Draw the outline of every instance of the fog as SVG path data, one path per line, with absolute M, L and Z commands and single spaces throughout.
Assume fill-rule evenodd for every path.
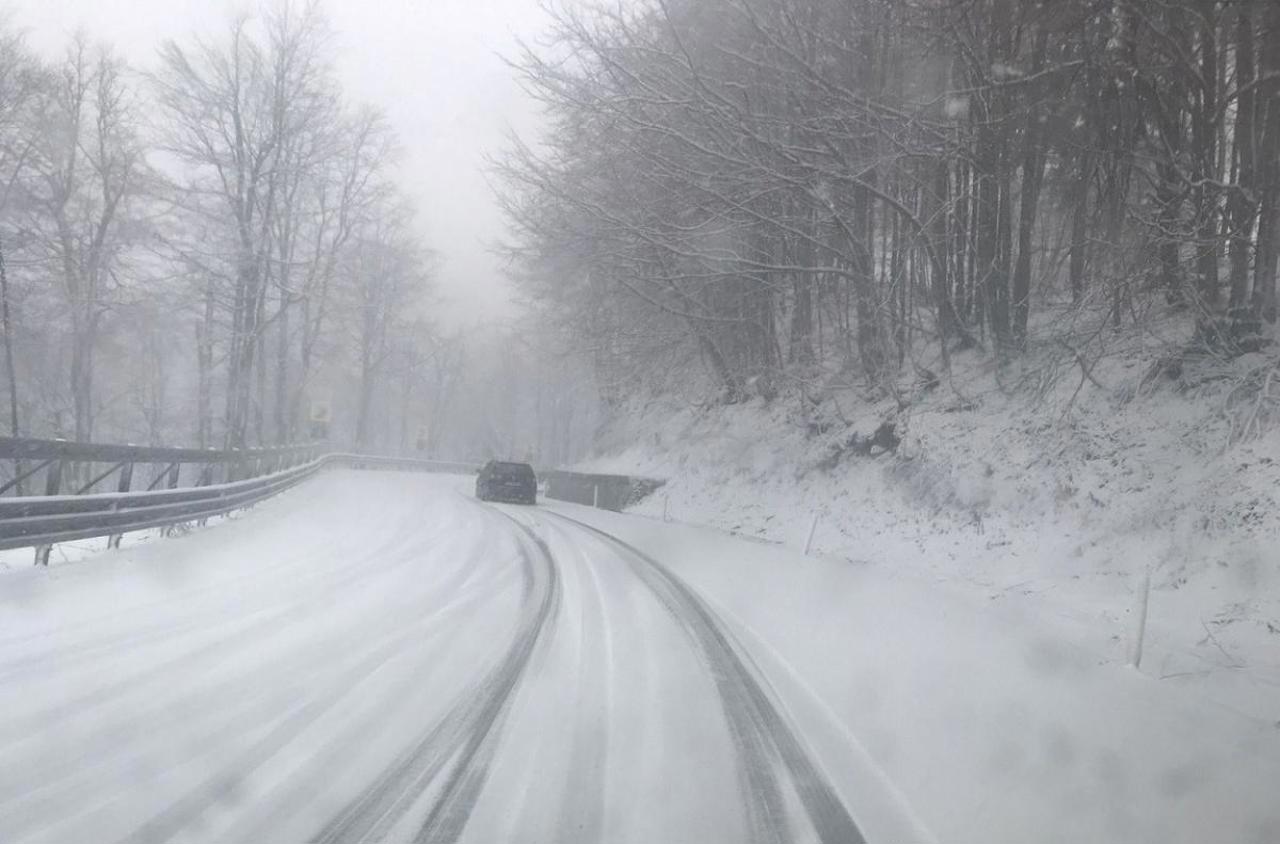
M 509 316 L 511 295 L 491 247 L 502 238 L 504 224 L 485 173 L 485 155 L 500 153 L 509 131 L 527 137 L 539 132 L 538 111 L 519 88 L 503 57 L 513 56 L 517 39 L 536 39 L 548 23 L 538 4 L 527 0 L 433 0 L 427 3 L 410 0 L 332 0 L 323 5 L 333 27 L 333 58 L 339 79 L 351 97 L 384 108 L 405 149 L 395 173 L 402 188 L 414 201 L 420 233 L 442 257 L 436 276 L 448 321 L 465 324 Z M 159 0 L 58 0 L 17 0 L 6 5 L 12 27 L 27 31 L 29 43 L 45 56 L 56 57 L 65 49 L 67 37 L 79 28 L 113 46 L 140 70 L 153 65 L 161 41 L 219 29 L 236 10 L 251 12 L 255 4 Z
M 597 403 L 562 374 L 581 370 L 581 355 L 524 324 L 499 247 L 509 235 L 489 166 L 514 143 L 538 143 L 541 115 L 508 64 L 523 41 L 536 41 L 548 21 L 536 5 L 512 0 L 478 3 L 178 4 L 148 3 L 19 3 L 6 15 L 9 129 L 7 347 L 14 376 L 6 379 L 9 428 L 30 435 L 170 445 L 266 445 L 313 437 L 381 452 L 487 456 L 496 448 L 557 463 L 585 451 Z M 233 109 L 236 79 L 221 72 L 240 61 L 242 109 Z M 522 372 L 490 371 L 495 361 L 520 359 Z M 248 127 L 240 138 L 222 133 L 232 124 Z M 56 280 L 46 271 L 69 260 Z M 101 143 L 99 155 L 77 154 Z
M 0 844 L 110 842 L 697 842 L 701 844 L 974 844 L 1280 842 L 1280 31 L 1280 0 L 263 0 L 238 5 L 170 0 L 11 0 L 0 26 Z

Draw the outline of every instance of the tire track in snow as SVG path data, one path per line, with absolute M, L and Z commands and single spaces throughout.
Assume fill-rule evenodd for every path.
M 353 667 L 345 671 L 326 688 L 331 694 L 321 694 L 292 709 L 264 735 L 255 741 L 218 772 L 120 840 L 120 844 L 158 844 L 172 839 L 194 822 L 211 806 L 218 804 L 222 795 L 234 794 L 241 783 L 269 759 L 294 740 L 308 727 L 336 705 L 348 694 L 356 693 L 361 683 L 398 657 L 403 655 L 402 644 L 417 632 L 416 627 L 404 630 L 373 649 Z
M 810 757 L 797 734 L 778 709 L 766 687 L 713 612 L 688 585 L 643 551 L 593 526 L 561 514 L 546 514 L 572 524 L 618 549 L 636 573 L 695 642 L 710 667 L 739 756 L 739 777 L 747 802 L 748 822 L 754 841 L 781 844 L 791 838 L 783 791 L 776 772 L 784 769 L 812 827 L 824 844 L 865 844 L 866 839 L 838 795 Z
M 546 543 L 519 520 L 503 513 L 529 539 L 542 561 L 545 575 L 535 617 L 526 629 L 522 630 L 513 648 L 491 680 L 494 688 L 485 696 L 483 705 L 466 732 L 467 738 L 455 764 L 413 840 L 415 844 L 451 844 L 459 838 L 484 784 L 500 735 L 500 725 L 508 710 L 537 645 L 544 641 L 550 620 L 558 610 L 561 593 L 557 565 Z M 525 555 L 528 571 L 533 572 L 531 555 Z M 528 582 L 531 593 L 534 585 L 532 576 Z
M 216 840 L 231 842 L 272 840 L 273 830 L 270 825 L 277 819 L 291 817 L 308 810 L 314 803 L 316 792 L 321 789 L 331 770 L 350 764 L 368 744 L 372 736 L 386 729 L 387 710 L 385 706 L 369 719 L 353 722 L 324 742 L 315 754 L 305 774 L 292 777 L 273 788 L 270 798 L 257 808 L 265 810 L 267 826 L 257 825 L 233 834 L 225 834 Z M 387 700 L 392 702 L 391 710 L 404 705 L 402 701 L 433 681 L 437 665 L 431 660 L 418 657 L 411 671 L 405 672 L 387 692 Z M 431 625 L 436 625 L 448 618 L 483 602 L 483 596 L 465 595 L 440 610 L 433 610 Z M 468 619 L 462 618 L 459 625 L 447 632 L 453 635 L 467 627 Z M 488 586 L 506 588 L 509 578 L 501 577 Z M 469 586 L 470 578 L 464 578 L 459 592 L 469 593 L 475 590 Z
M 327 579 L 316 578 L 291 598 L 258 608 L 246 616 L 248 623 L 241 624 L 231 632 L 173 656 L 131 671 L 115 674 L 110 682 L 90 688 L 74 696 L 64 697 L 51 707 L 29 712 L 0 724 L 0 749 L 21 739 L 29 739 L 45 726 L 70 717 L 82 717 L 124 695 L 138 693 L 149 685 L 168 681 L 174 668 L 190 669 L 201 663 L 224 659 L 238 649 L 256 642 L 263 632 L 300 618 L 326 602 L 338 588 L 370 576 L 378 578 L 394 573 L 414 558 L 407 556 L 398 562 L 379 566 L 362 564 L 343 568 Z M 140 642 L 117 639 L 92 644 L 93 654 L 80 651 L 61 657 L 74 663 L 104 653 L 109 657 L 130 648 L 168 639 L 177 633 L 199 629 L 202 619 L 197 617 L 183 624 L 181 628 L 154 629 Z M 374 559 L 405 545 L 406 539 L 414 539 L 412 531 L 403 531 L 369 551 Z M 50 667 L 45 656 L 31 658 L 30 662 L 47 670 L 63 670 L 65 663 Z M 8 681 L 7 669 L 11 664 L 0 667 L 0 681 Z M 245 619 L 230 618 L 224 626 L 230 626 Z
M 167 815 L 167 829 L 198 820 L 201 797 L 211 809 L 221 801 L 219 783 L 242 783 L 316 719 L 297 720 L 298 706 L 289 697 L 310 698 L 317 718 L 330 710 L 385 663 L 418 651 L 409 638 L 442 633 L 441 622 L 485 598 L 476 583 L 477 565 L 460 565 L 439 576 L 393 593 L 393 613 L 361 611 L 374 624 L 361 627 L 362 636 L 351 640 L 351 625 L 330 630 L 318 638 L 301 629 L 288 631 L 289 646 L 260 655 L 261 639 L 254 646 L 252 671 L 232 659 L 250 645 L 241 633 L 212 642 L 209 647 L 234 653 L 206 654 L 234 669 L 216 678 L 206 678 L 204 671 L 187 672 L 204 681 L 196 688 L 180 682 L 176 693 L 153 699 L 146 687 L 124 690 L 139 698 L 137 707 L 99 725 L 69 754 L 26 756 L 43 766 L 41 776 L 33 779 L 29 767 L 20 779 L 11 764 L 16 745 L 0 750 L 0 767 L 14 782 L 0 791 L 0 824 L 14 822 L 14 805 L 29 802 L 48 806 L 53 793 L 68 786 L 61 779 L 101 778 L 109 768 L 121 769 L 111 782 L 143 772 L 158 778 L 168 770 L 151 766 L 148 746 L 161 746 L 180 724 L 180 738 L 189 749 L 215 766 L 203 782 L 154 812 L 152 821 Z M 415 521 L 365 552 L 375 564 L 343 565 L 324 578 L 325 594 L 318 594 L 319 582 L 309 581 L 298 605 L 270 617 L 279 620 L 290 615 L 299 620 L 331 600 L 344 598 L 344 588 L 361 573 L 372 575 L 364 582 L 377 592 L 387 592 L 388 578 L 421 558 L 413 551 L 431 536 Z M 100 800 L 62 804 L 75 808 L 59 812 L 57 801 L 46 812 L 20 811 L 27 824 L 58 816 L 58 826 L 98 810 L 113 796 L 99 789 Z M 288 687 L 259 692 L 259 674 L 290 667 Z M 454 598 L 443 607 L 428 605 L 429 615 L 413 609 L 439 593 Z M 130 731 L 140 723 L 151 725 L 146 734 L 133 741 Z M 10 736 L 29 744 L 39 733 Z M 269 729 L 275 738 L 257 742 L 258 735 Z M 335 660 L 330 655 L 346 651 L 347 659 Z M 150 841 L 144 828 L 133 834 Z M 173 667 L 191 667 L 180 661 L 172 661 Z M 336 673 L 341 678 L 335 684 L 328 677 Z M 257 752 L 243 750 L 252 741 Z M 504 587 L 513 579 L 501 577 Z
M 349 574 L 332 578 L 323 584 L 314 584 L 290 601 L 280 601 L 246 615 L 248 623 L 225 635 L 168 658 L 123 673 L 105 685 L 92 687 L 74 696 L 63 698 L 52 706 L 30 711 L 0 724 L 0 760 L 17 745 L 38 739 L 42 731 L 68 719 L 83 719 L 125 696 L 142 697 L 141 703 L 129 710 L 123 723 L 117 725 L 117 732 L 141 721 L 149 721 L 183 702 L 179 698 L 142 694 L 154 685 L 161 685 L 161 691 L 168 691 L 175 669 L 183 669 L 188 675 L 204 676 L 204 671 L 193 671 L 204 662 L 224 663 L 249 648 L 260 650 L 266 633 L 281 635 L 292 632 L 288 623 L 302 620 L 331 601 L 335 592 L 355 579 L 358 573 L 343 569 Z M 324 639 L 309 638 L 293 642 L 287 650 L 269 654 L 272 663 L 305 664 L 343 639 L 343 631 L 333 631 Z M 196 689 L 184 688 L 198 707 L 207 704 L 211 696 L 246 681 L 242 669 Z M 375 547 L 370 554 L 397 556 L 394 552 L 406 552 L 420 541 L 413 530 L 406 530 Z M 381 578 L 395 573 L 414 559 L 410 553 L 400 553 L 397 563 L 383 564 L 362 585 L 378 585 Z M 399 602 L 398 609 L 407 611 L 419 599 L 415 595 Z M 251 661 L 250 673 L 266 669 Z M 114 650 L 108 656 L 119 656 Z
M 149 724 L 190 723 L 182 738 L 188 753 L 199 759 L 227 754 L 227 743 L 283 718 L 292 718 L 300 707 L 289 702 L 293 697 L 326 705 L 316 711 L 321 715 L 354 689 L 353 682 L 361 682 L 373 672 L 360 673 L 362 668 L 385 656 L 373 669 L 407 654 L 406 642 L 428 634 L 481 598 L 464 588 L 448 605 L 406 627 L 388 626 L 365 636 L 360 647 L 335 666 L 325 655 L 341 650 L 333 640 L 306 641 L 304 653 L 290 653 L 289 663 L 297 665 L 288 687 L 253 692 L 252 676 L 233 675 L 179 700 L 159 700 L 131 713 L 136 721 Z M 137 763 L 147 757 L 131 739 L 126 723 L 114 729 L 99 730 L 80 748 L 80 758 L 53 758 L 53 768 L 46 769 L 25 788 L 13 789 L 0 802 L 0 828 L 9 828 L 13 817 L 50 817 L 67 798 L 62 780 L 99 776 L 115 770 L 114 780 L 139 776 Z M 237 782 L 247 779 L 250 773 L 293 739 L 287 737 L 265 754 L 231 752 L 232 763 L 219 763 L 218 774 L 173 805 L 198 805 L 201 794 L 215 797 L 226 789 L 209 787 L 209 782 Z M 466 573 L 458 571 L 451 580 L 467 581 Z M 183 813 L 172 807 L 165 812 L 179 818 Z M 329 676 L 336 666 L 338 679 Z
M 426 817 L 414 837 L 414 842 L 454 842 L 459 836 L 484 783 L 503 720 L 535 649 L 558 606 L 560 595 L 557 567 L 545 543 L 520 522 L 504 514 L 536 548 L 544 570 L 540 578 L 529 544 L 521 544 L 524 577 L 523 612 L 511 645 L 501 661 L 455 703 L 451 710 L 312 839 L 313 844 L 341 844 L 380 840 L 443 775 Z
M 605 800 L 603 775 L 608 754 L 608 735 L 604 714 L 611 710 L 608 678 L 602 678 L 603 705 L 595 712 L 581 705 L 581 694 L 575 712 L 575 727 L 570 748 L 568 773 L 555 840 L 561 842 L 581 842 L 585 844 L 601 841 L 604 825 Z M 590 613 L 600 632 L 599 642 L 604 656 L 603 665 L 607 669 L 614 665 L 612 632 L 604 607 L 603 588 L 596 568 L 580 550 L 578 556 L 584 594 L 589 595 Z M 585 682 L 588 671 L 579 670 L 579 683 Z M 579 666 L 583 665 L 583 657 L 579 651 Z M 561 535 L 569 535 L 563 528 L 559 528 Z M 582 607 L 584 618 L 589 608 Z
M 302 574 L 293 581 L 296 588 L 290 597 L 258 608 L 256 612 L 284 611 L 302 593 L 325 594 L 344 584 L 366 576 L 371 571 L 386 567 L 383 556 L 416 536 L 422 527 L 416 523 L 405 523 L 388 533 L 372 549 L 359 551 L 360 563 L 316 572 L 310 567 L 311 551 L 297 553 L 297 562 L 262 567 L 244 575 L 217 581 L 201 588 L 185 591 L 169 600 L 130 605 L 126 610 L 59 627 L 56 632 L 47 632 L 0 641 L 0 682 L 11 683 L 19 681 L 27 674 L 66 670 L 101 657 L 171 639 L 175 636 L 208 627 L 211 621 L 221 620 L 244 609 L 239 603 L 224 606 L 200 607 L 198 601 L 211 595 L 218 596 L 229 592 L 242 593 L 258 582 L 278 581 L 282 575 Z M 133 615 L 147 616 L 147 611 L 177 605 L 195 605 L 200 609 L 153 624 L 130 626 L 106 635 L 95 634 L 93 625 L 119 618 L 129 619 Z M 69 647 L 59 640 L 42 649 L 33 649 L 29 642 L 77 632 L 84 633 L 85 640 Z M 10 658 L 3 654 L 11 649 L 18 654 Z

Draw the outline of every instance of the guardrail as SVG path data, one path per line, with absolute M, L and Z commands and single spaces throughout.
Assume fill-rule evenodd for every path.
M 0 499 L 0 549 L 37 546 L 37 564 L 48 564 L 47 548 L 56 542 L 110 535 L 112 545 L 118 544 L 118 537 L 125 532 L 202 520 L 253 504 L 293 486 L 311 476 L 330 460 L 326 456 L 304 464 L 248 480 L 194 487 L 135 492 L 75 495 L 58 495 Z
M 229 450 L 150 447 L 0 437 L 0 550 L 34 546 L 37 564 L 47 564 L 53 543 L 106 536 L 110 547 L 118 547 L 122 534 L 131 531 L 198 522 L 255 504 L 302 482 L 328 466 L 342 465 L 350 468 L 472 474 L 480 468 L 475 464 L 399 457 L 328 452 L 319 444 L 259 449 Z M 547 497 L 618 511 L 642 499 L 665 482 L 655 479 L 551 470 L 538 473 Z
M 176 488 L 181 485 L 185 466 L 187 486 L 200 486 L 237 481 L 272 473 L 316 459 L 325 452 L 319 443 L 275 448 L 230 450 L 152 447 L 0 437 L 0 472 L 9 471 L 0 475 L 0 497 L 7 493 L 20 497 L 29 492 L 23 485 L 29 483 L 34 486 L 33 494 L 58 495 L 67 492 L 76 495 L 105 491 L 112 477 L 116 479 L 115 492 L 132 492 L 138 466 L 153 466 L 152 476 L 145 489 Z
M 572 472 L 553 470 L 540 474 L 546 482 L 545 496 L 551 498 L 613 511 L 620 511 L 639 502 L 664 484 L 664 480 L 642 477 Z
M 326 453 L 322 445 L 310 444 L 277 448 L 233 450 L 167 448 L 10 438 L 0 438 L 0 550 L 35 546 L 37 564 L 48 564 L 50 547 L 57 542 L 107 536 L 109 547 L 117 547 L 123 532 L 195 522 L 246 507 L 300 483 L 327 466 L 338 464 L 357 468 L 439 472 L 475 472 L 473 464 L 370 455 Z

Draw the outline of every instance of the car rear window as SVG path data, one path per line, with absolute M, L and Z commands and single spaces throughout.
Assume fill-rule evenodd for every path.
M 523 476 L 528 475 L 533 475 L 532 468 L 527 464 L 503 462 L 495 462 L 493 465 L 493 471 L 498 474 Z

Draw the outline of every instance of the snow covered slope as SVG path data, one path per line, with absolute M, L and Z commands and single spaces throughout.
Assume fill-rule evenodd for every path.
M 990 603 L 979 594 L 943 589 L 907 569 L 808 557 L 764 543 L 728 543 L 720 532 L 557 505 L 641 548 L 709 597 L 721 617 L 730 619 L 816 748 L 833 780 L 845 785 L 845 794 L 867 793 L 872 774 L 941 842 L 1048 844 L 1086 841 L 1164 844 L 1179 841 L 1270 842 L 1280 839 L 1280 806 L 1273 798 L 1280 773 L 1280 728 L 1208 702 L 1192 690 L 1176 688 L 1098 657 L 1092 638 L 1075 625 Z
M 601 455 L 583 468 L 668 477 L 664 492 L 637 507 L 640 513 L 703 524 L 770 541 L 803 545 L 814 515 L 818 516 L 814 552 L 869 564 L 888 573 L 904 571 L 1019 613 L 1071 623 L 1090 639 L 1097 656 L 1114 664 L 1129 661 L 1147 572 L 1151 572 L 1150 620 L 1142 671 L 1168 685 L 1189 685 L 1268 724 L 1280 723 L 1280 429 L 1232 443 L 1239 415 L 1224 412 L 1236 383 L 1267 361 L 1256 355 L 1222 366 L 1207 362 L 1177 381 L 1150 377 L 1155 352 L 1136 351 L 1101 360 L 1086 379 L 1080 372 L 1061 373 L 1051 389 L 1029 392 L 1024 383 L 1039 376 L 1033 359 L 1016 372 L 996 373 L 973 351 L 957 357 L 953 379 L 903 402 L 868 402 L 853 391 L 826 387 L 822 404 L 776 401 L 701 408 L 667 399 L 620 413 L 601 439 Z M 902 441 L 895 454 L 846 455 L 831 467 L 832 449 L 853 433 L 866 437 L 885 419 L 895 420 Z

